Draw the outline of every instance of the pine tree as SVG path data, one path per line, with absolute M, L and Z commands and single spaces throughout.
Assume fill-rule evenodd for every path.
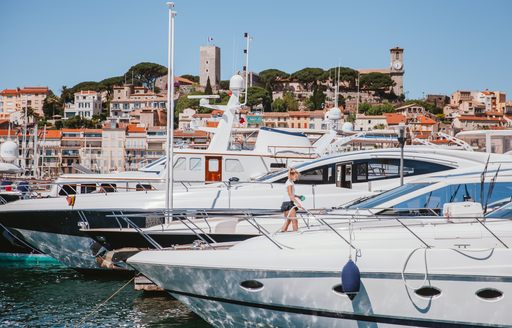
M 211 84 L 209 77 L 208 77 L 205 89 L 205 94 L 208 95 L 212 95 L 213 93 L 213 92 Z

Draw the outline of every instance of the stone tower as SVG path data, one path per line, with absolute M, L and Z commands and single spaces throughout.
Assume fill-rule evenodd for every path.
M 390 73 L 391 79 L 395 82 L 395 86 L 393 87 L 393 91 L 395 95 L 400 96 L 404 94 L 403 80 L 404 72 L 404 66 L 403 55 L 404 49 L 402 48 L 396 47 L 391 49 L 390 50 Z
M 212 45 L 206 46 L 200 46 L 200 70 L 199 74 L 200 80 L 200 85 L 204 87 L 206 86 L 208 78 L 209 77 L 211 85 L 213 89 L 218 89 L 220 82 L 220 48 L 216 46 Z

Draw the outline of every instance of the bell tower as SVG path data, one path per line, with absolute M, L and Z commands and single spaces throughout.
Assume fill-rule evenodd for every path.
M 404 50 L 403 48 L 396 47 L 390 49 L 390 75 L 391 79 L 395 82 L 395 86 L 392 89 L 396 96 L 400 96 L 404 94 L 403 82 L 404 68 L 403 54 Z

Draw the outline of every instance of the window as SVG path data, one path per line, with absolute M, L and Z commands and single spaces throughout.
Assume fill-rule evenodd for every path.
M 441 209 L 445 203 L 452 202 L 461 202 L 470 200 L 478 202 L 482 202 L 480 198 L 480 183 L 471 183 L 467 184 L 459 184 L 449 185 L 442 188 L 433 190 L 402 202 L 393 206 L 393 208 L 400 209 L 413 209 L 426 208 Z M 495 183 L 491 194 L 489 193 L 490 183 L 486 182 L 483 189 L 484 203 L 488 198 L 488 204 L 505 199 L 509 199 L 512 192 L 512 187 L 507 183 Z
M 59 195 L 64 196 L 68 195 L 72 195 L 76 194 L 76 185 L 63 185 L 59 191 Z
M 225 162 L 225 168 L 226 172 L 242 172 L 244 171 L 243 167 L 241 163 L 238 159 L 226 159 Z
M 353 181 L 354 183 L 391 178 L 397 178 L 400 174 L 400 160 L 395 158 L 382 158 L 378 159 L 364 160 L 355 161 L 354 166 L 354 171 Z M 430 163 L 422 161 L 404 159 L 404 176 L 418 175 L 442 171 L 452 169 L 452 167 L 435 163 Z
M 299 178 L 296 182 L 298 184 L 334 184 L 334 164 L 329 164 L 323 166 L 314 168 L 301 172 Z
M 174 170 L 178 171 L 182 171 L 186 170 L 186 158 L 184 157 L 179 157 L 175 162 L 174 166 Z
M 217 159 L 209 159 L 208 162 L 208 168 L 209 172 L 218 172 L 219 170 L 219 160 Z
M 190 158 L 189 163 L 189 167 L 190 171 L 200 171 L 202 167 L 202 159 L 200 158 Z

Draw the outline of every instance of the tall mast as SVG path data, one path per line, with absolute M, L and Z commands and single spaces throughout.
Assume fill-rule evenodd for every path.
M 168 213 L 166 219 L 169 223 L 169 214 L 173 207 L 173 146 L 174 138 L 173 134 L 174 126 L 174 18 L 176 14 L 173 2 L 167 2 L 169 17 L 168 46 L 168 72 L 167 76 L 168 80 L 167 87 L 167 145 L 166 149 L 167 161 L 166 169 L 167 169 L 166 193 L 165 206 Z

